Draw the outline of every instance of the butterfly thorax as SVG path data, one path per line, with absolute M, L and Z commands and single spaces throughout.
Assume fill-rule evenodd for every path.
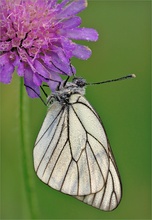
M 82 78 L 74 78 L 72 82 L 67 82 L 65 85 L 65 81 L 60 85 L 59 89 L 54 92 L 48 97 L 47 102 L 48 104 L 52 104 L 54 101 L 58 101 L 63 104 L 67 104 L 69 101 L 70 96 L 73 94 L 79 94 L 84 95 L 85 93 L 85 89 L 86 81 Z

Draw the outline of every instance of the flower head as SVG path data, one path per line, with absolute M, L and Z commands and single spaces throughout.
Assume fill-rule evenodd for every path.
M 61 79 L 60 74 L 72 75 L 75 71 L 75 69 L 70 63 L 70 58 L 75 57 L 86 60 L 91 56 L 91 51 L 88 47 L 74 43 L 71 39 L 78 40 L 85 40 L 96 41 L 98 38 L 98 34 L 94 29 L 88 28 L 80 28 L 81 20 L 76 14 L 85 9 L 87 5 L 86 0 L 62 0 L 59 4 L 58 0 L 1 0 L 0 7 L 0 82 L 7 84 L 11 82 L 13 72 L 16 69 L 18 75 L 24 78 L 24 82 L 29 96 L 35 98 L 39 92 L 39 88 L 42 82 L 46 82 L 53 92 Z

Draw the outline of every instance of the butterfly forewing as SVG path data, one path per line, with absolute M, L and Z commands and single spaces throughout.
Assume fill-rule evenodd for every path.
M 56 132 L 56 129 L 60 119 L 61 119 L 63 113 L 62 108 L 62 106 L 57 102 L 55 102 L 54 105 L 51 106 L 50 110 L 49 110 L 41 128 L 37 138 L 36 141 L 34 151 L 34 166 L 36 171 L 38 171 L 40 167 L 43 160 L 46 161 L 46 156 L 49 149 L 50 144 L 52 141 Z M 51 146 L 52 151 L 55 147 Z M 54 110 L 55 108 L 55 112 Z M 52 113 L 53 111 L 53 115 Z

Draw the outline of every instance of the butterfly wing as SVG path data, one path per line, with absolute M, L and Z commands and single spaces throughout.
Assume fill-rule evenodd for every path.
M 95 207 L 106 211 L 110 211 L 116 208 L 118 205 L 121 199 L 122 189 L 119 172 L 117 167 L 113 156 L 112 151 L 108 142 L 101 122 L 99 117 L 95 111 L 85 98 L 81 96 L 77 100 L 73 100 L 73 106 L 72 106 L 75 112 L 75 113 L 83 125 L 85 129 L 87 137 L 89 149 L 94 153 L 96 149 L 100 151 L 94 155 L 94 160 L 99 160 L 100 172 L 104 174 L 107 174 L 105 179 L 103 188 L 95 193 L 90 193 L 89 195 L 81 196 L 74 197 L 86 203 Z M 95 178 L 94 177 L 94 171 L 91 179 Z M 95 118 L 91 115 L 94 114 Z
M 122 188 L 119 173 L 115 162 L 110 149 L 109 147 L 109 153 L 110 163 L 107 177 L 105 185 L 103 189 L 96 193 L 84 196 L 76 196 L 74 197 L 82 201 L 87 204 L 105 211 L 111 211 L 115 209 L 119 204 L 121 200 L 122 194 Z
M 69 140 L 73 157 L 77 167 L 77 177 L 74 179 L 77 183 L 77 195 L 87 195 L 91 193 L 94 193 L 100 190 L 104 187 L 107 176 L 108 168 L 109 164 L 108 149 L 107 140 L 105 132 L 99 120 L 99 116 L 97 114 L 86 99 L 82 96 L 78 94 L 75 94 L 70 97 L 69 103 L 71 104 L 69 110 Z
M 40 179 L 45 183 L 54 188 L 58 190 L 62 187 L 62 182 L 66 173 L 66 171 L 68 167 L 71 160 L 71 156 L 70 151 L 68 140 L 67 115 L 67 108 L 64 106 L 59 103 L 61 102 L 55 101 L 50 107 L 47 114 L 39 133 L 36 141 L 33 153 L 34 159 L 34 167 L 37 174 Z
M 72 94 L 69 99 L 69 103 L 65 104 L 56 101 L 51 105 L 38 136 L 34 150 L 34 167 L 39 178 L 44 182 L 53 188 L 70 195 L 77 196 L 77 198 L 89 204 L 89 201 L 95 202 L 97 200 L 91 200 L 93 195 L 108 199 L 108 185 L 114 183 L 111 181 L 110 174 L 113 169 L 112 175 L 116 180 L 117 172 L 114 177 L 114 171 L 116 171 L 107 139 L 105 132 L 98 115 L 85 98 L 79 94 Z

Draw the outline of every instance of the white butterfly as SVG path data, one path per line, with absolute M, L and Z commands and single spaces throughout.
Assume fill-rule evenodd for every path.
M 76 78 L 71 82 L 64 83 L 59 90 L 55 91 L 48 99 L 49 108 L 47 114 L 37 138 L 34 149 L 34 165 L 36 173 L 40 179 L 51 187 L 62 192 L 72 196 L 90 205 L 105 211 L 110 211 L 116 208 L 120 202 L 122 193 L 121 183 L 119 173 L 108 141 L 107 136 L 99 116 L 93 108 L 85 98 L 84 98 L 86 81 L 81 78 Z

